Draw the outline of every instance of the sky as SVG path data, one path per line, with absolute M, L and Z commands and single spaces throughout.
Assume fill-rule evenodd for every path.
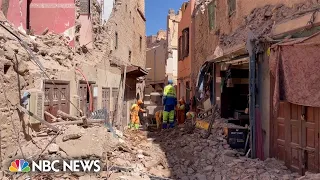
M 147 22 L 146 20 L 146 26 L 147 36 L 157 34 L 158 30 L 162 29 L 164 30 L 166 29 L 167 17 L 169 9 L 174 9 L 176 13 L 176 11 L 181 8 L 182 3 L 188 1 L 186 0 L 145 0 L 145 10 Z

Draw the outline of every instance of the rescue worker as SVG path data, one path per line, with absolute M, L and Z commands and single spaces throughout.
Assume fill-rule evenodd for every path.
M 163 129 L 169 128 L 168 127 L 168 119 L 169 121 L 169 127 L 172 128 L 174 127 L 175 107 L 177 104 L 176 93 L 175 89 L 173 85 L 173 81 L 171 80 L 169 80 L 167 86 L 165 86 L 163 96 L 163 103 L 164 107 L 163 116 Z
M 159 129 L 162 122 L 162 118 L 163 110 L 160 110 L 156 112 L 155 115 L 156 122 L 157 126 L 157 129 Z
M 138 130 L 139 128 L 140 123 L 139 112 L 146 112 L 145 110 L 141 108 L 142 103 L 143 104 L 142 100 L 138 100 L 136 104 L 133 104 L 130 110 L 131 120 L 130 128 L 133 129 Z
M 185 109 L 185 102 L 183 98 L 182 97 L 179 101 L 179 104 L 177 106 L 177 115 L 178 123 L 179 125 L 184 123 L 185 121 L 185 112 L 186 114 Z

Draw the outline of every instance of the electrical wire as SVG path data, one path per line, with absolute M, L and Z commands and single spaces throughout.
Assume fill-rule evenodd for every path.
M 50 79 L 49 75 L 46 73 L 43 66 L 37 58 L 32 52 L 28 45 L 17 35 L 15 34 L 6 27 L 5 26 L 2 20 L 2 23 L 0 23 L 1 28 L 2 27 L 15 37 L 16 37 L 20 44 L 24 47 L 27 52 L 31 57 L 31 59 L 35 64 L 35 65 L 39 67 L 39 68 L 42 72 L 48 79 L 53 85 L 56 89 L 57 86 L 54 81 L 55 80 Z M 70 101 L 72 100 L 66 99 L 75 109 L 81 113 L 83 112 L 75 105 L 75 104 Z M 57 89 L 60 93 L 65 95 L 58 87 Z

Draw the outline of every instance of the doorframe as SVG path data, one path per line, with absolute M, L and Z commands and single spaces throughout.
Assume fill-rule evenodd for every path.
M 273 110 L 274 112 L 273 105 L 273 99 L 275 83 L 275 80 L 271 73 L 272 72 L 269 72 L 270 80 L 270 112 L 269 111 L 270 117 L 269 123 L 270 129 L 269 128 L 270 137 L 269 141 L 270 145 L 269 150 L 270 157 L 275 157 L 276 154 L 274 144 L 277 141 L 274 138 L 276 137 L 274 133 L 275 133 L 275 125 L 276 117 L 274 117 L 274 115 Z
M 57 85 L 67 85 L 67 106 L 68 112 L 66 113 L 70 113 L 70 104 L 71 100 L 70 97 L 71 99 L 70 94 L 71 94 L 70 91 L 70 81 L 62 80 L 52 80 L 44 79 L 42 83 L 43 85 L 43 90 L 42 90 L 44 94 L 45 97 L 45 90 L 46 84 L 49 84 L 54 86 Z
M 96 82 L 97 81 L 89 81 L 83 80 L 79 80 L 78 83 L 77 90 L 77 94 L 81 99 L 79 92 L 80 88 L 80 84 L 85 84 L 87 88 L 87 95 L 89 90 L 89 99 L 91 95 L 92 98 L 92 102 L 93 110 L 94 112 L 94 100 L 93 93 L 93 89 L 91 89 L 91 85 L 97 85 Z M 91 92 L 91 94 L 90 93 L 88 85 L 89 84 Z M 83 111 L 81 108 L 81 103 L 79 108 Z M 89 100 L 89 107 L 90 105 L 90 98 Z M 86 113 L 88 113 L 87 111 Z M 90 110 L 90 107 L 89 108 Z
M 64 80 L 50 80 L 46 79 L 43 81 L 43 85 L 48 84 L 59 84 L 68 85 L 70 88 L 70 81 Z

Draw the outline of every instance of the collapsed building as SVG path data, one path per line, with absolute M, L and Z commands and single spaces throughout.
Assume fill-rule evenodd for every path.
M 66 114 L 75 117 L 85 116 L 90 117 L 92 112 L 106 108 L 112 125 L 124 130 L 130 118 L 127 112 L 136 99 L 143 97 L 144 89 L 144 77 L 147 73 L 145 69 L 145 25 L 144 0 L 116 1 L 108 8 L 101 8 L 109 2 L 101 1 L 77 1 L 50 3 L 38 1 L 22 1 L 18 2 L 4 1 L 0 2 L 2 10 L 0 34 L 1 38 L 1 100 L 1 156 L 4 160 L 10 152 L 14 151 L 22 141 L 29 140 L 39 128 L 40 124 L 35 116 L 48 122 L 55 122 L 58 114 Z M 16 109 L 17 105 L 24 108 L 34 115 L 29 116 Z M 103 9 L 109 9 L 110 17 L 106 19 L 102 14 L 109 14 Z
M 166 62 L 167 40 L 166 31 L 160 30 L 157 34 L 157 35 L 148 36 L 147 39 L 146 64 L 147 68 L 150 68 L 148 75 L 145 77 L 147 78 L 146 83 L 146 94 L 150 94 L 152 92 L 157 92 L 155 91 L 163 92 L 164 85 L 166 84 Z
M 315 63 L 317 50 L 314 50 L 318 40 L 319 22 L 319 1 L 305 0 L 280 2 L 275 0 L 250 2 L 246 1 L 216 1 L 204 0 L 202 1 L 190 1 L 195 4 L 195 9 L 192 14 L 191 36 L 192 52 L 192 88 L 200 94 L 195 94 L 197 98 L 206 97 L 213 104 L 219 105 L 221 112 L 221 117 L 242 126 L 249 125 L 251 144 L 250 150 L 253 158 L 265 159 L 269 157 L 274 157 L 283 161 L 290 169 L 303 174 L 307 171 L 319 172 L 318 147 L 319 138 L 318 121 L 318 111 L 319 107 L 318 100 L 313 99 L 319 95 L 311 87 L 310 82 L 318 84 L 318 75 L 313 75 L 318 67 Z M 306 59 L 302 63 L 301 58 Z M 299 83 L 295 80 L 299 79 Z

